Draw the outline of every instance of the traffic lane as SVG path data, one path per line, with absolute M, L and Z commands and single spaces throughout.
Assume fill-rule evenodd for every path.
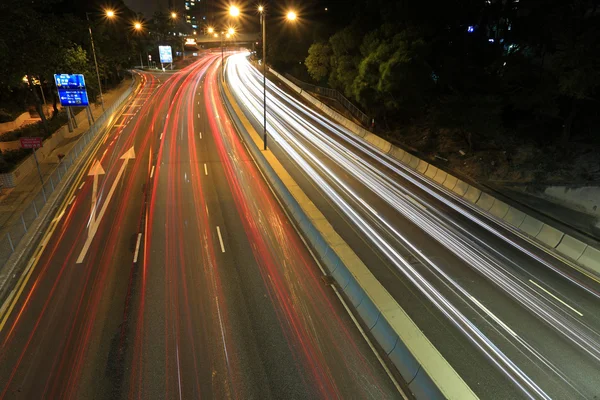
M 197 71 L 188 76 L 171 103 L 168 113 L 169 117 L 159 149 L 148 213 L 147 239 L 144 247 L 143 270 L 136 307 L 138 314 L 135 330 L 135 343 L 132 358 L 132 371 L 129 381 L 129 395 L 135 397 L 179 397 L 192 398 L 204 395 L 225 396 L 229 390 L 227 367 L 223 355 L 219 320 L 215 305 L 217 294 L 214 283 L 214 255 L 209 247 L 210 233 L 206 230 L 208 225 L 203 199 L 192 178 L 193 172 L 187 154 L 187 126 L 184 99 Z M 200 295 L 201 301 L 195 299 Z
M 331 160 L 323 153 L 324 146 L 314 146 L 308 142 L 307 135 L 299 135 L 308 147 L 305 154 L 318 155 L 320 162 L 326 162 L 333 175 L 338 177 L 349 186 L 351 192 L 360 193 L 360 202 L 354 200 L 346 192 L 344 197 L 354 203 L 355 209 L 360 209 L 364 217 L 371 220 L 385 234 L 387 227 L 378 222 L 380 217 L 396 230 L 388 233 L 388 243 L 395 243 L 394 248 L 398 249 L 404 244 L 394 236 L 405 234 L 413 244 L 418 244 L 418 250 L 425 256 L 432 256 L 436 258 L 435 263 L 451 276 L 455 276 L 461 285 L 469 291 L 471 295 L 457 297 L 454 289 L 446 286 L 445 280 L 439 280 L 439 275 L 427 273 L 429 283 L 435 283 L 438 291 L 445 294 L 446 298 L 453 299 L 452 303 L 461 307 L 461 311 L 477 324 L 482 331 L 530 376 L 551 393 L 565 393 L 561 387 L 554 387 L 554 380 L 546 377 L 557 370 L 559 375 L 575 377 L 580 369 L 588 372 L 595 371 L 595 363 L 590 362 L 589 357 L 581 359 L 583 353 L 573 348 L 571 343 L 555 334 L 549 335 L 547 326 L 536 320 L 531 321 L 531 314 L 508 299 L 506 293 L 499 291 L 491 284 L 469 268 L 465 268 L 465 263 L 430 238 L 410 221 L 405 218 L 386 202 L 380 199 L 379 194 L 373 193 L 369 188 Z M 513 330 L 504 328 L 504 319 L 496 320 L 496 315 L 508 314 L 516 324 L 510 325 L 519 335 L 519 342 L 511 337 Z M 527 354 L 531 343 L 535 338 L 536 348 L 548 358 L 537 360 L 532 366 L 529 357 L 536 356 L 536 352 Z M 575 365 L 560 368 L 556 360 L 575 359 Z M 562 348 L 561 357 L 553 357 L 555 348 Z M 549 360 L 555 364 L 548 368 L 543 364 Z M 478 290 L 474 300 L 471 296 L 473 288 Z M 292 118 L 278 121 L 284 126 Z M 474 305 L 485 304 L 485 308 L 475 309 Z M 521 333 L 523 325 L 527 327 L 526 334 Z M 412 253 L 416 258 L 420 258 L 420 253 Z M 545 332 L 546 336 L 539 337 L 539 332 Z M 368 204 L 368 207 L 362 207 L 361 203 Z M 497 312 L 497 307 L 503 311 Z M 526 342 L 520 344 L 521 339 Z M 394 290 L 389 288 L 393 295 Z
M 246 266 L 243 258 L 236 261 L 237 266 L 245 265 L 241 272 L 246 272 L 257 281 L 249 286 L 250 278 L 242 279 L 247 295 L 261 301 L 262 293 L 266 290 L 272 299 L 271 308 L 283 315 L 287 331 L 296 325 L 298 332 L 288 332 L 299 344 L 305 341 L 306 352 L 314 359 L 307 365 L 298 365 L 299 372 L 293 375 L 295 380 L 313 382 L 313 386 L 306 394 L 312 397 L 319 396 L 318 386 L 314 384 L 314 376 L 298 379 L 301 374 L 306 376 L 306 371 L 315 370 L 317 375 L 327 377 L 320 385 L 330 385 L 329 389 L 343 398 L 360 393 L 360 398 L 377 398 L 398 396 L 385 373 L 338 300 L 320 278 L 321 273 L 279 206 L 231 125 L 219 98 L 218 89 L 214 74 L 206 89 L 210 109 L 208 116 L 212 123 L 211 136 L 207 137 L 207 156 L 218 155 L 221 159 L 215 161 L 207 177 L 215 182 L 221 206 L 232 203 L 238 210 L 237 218 L 231 223 L 226 224 L 228 233 L 238 233 L 241 239 L 250 242 L 259 267 L 256 273 Z M 282 371 L 289 371 L 282 359 L 267 361 L 270 366 L 269 376 L 279 376 L 273 381 L 287 382 L 291 379 L 289 374 L 279 377 Z M 263 319 L 262 324 L 253 319 L 257 328 L 272 326 L 272 320 Z M 273 327 L 265 345 L 272 346 L 277 326 Z M 274 391 L 278 398 L 289 396 L 289 392 Z M 280 357 L 283 352 L 274 352 Z M 279 383 L 278 387 L 288 387 Z M 265 310 L 263 305 L 259 310 Z
M 477 216 L 500 234 L 532 254 L 533 257 L 517 248 L 463 214 L 454 207 L 464 207 L 469 212 L 476 214 L 455 196 L 428 182 L 413 171 L 387 156 L 382 155 L 368 144 L 350 133 L 340 136 L 341 131 L 335 132 L 331 129 L 332 123 L 323 124 L 323 119 L 309 113 L 305 115 L 326 132 L 339 144 L 345 147 L 344 152 L 351 154 L 356 160 L 378 170 L 395 182 L 421 204 L 456 228 L 480 247 L 485 247 L 487 252 L 499 263 L 510 266 L 511 272 L 521 276 L 522 281 L 534 286 L 538 283 L 548 287 L 548 290 L 565 298 L 569 304 L 574 304 L 576 309 L 584 309 L 589 317 L 588 323 L 600 329 L 598 313 L 600 286 L 598 282 L 566 265 L 559 260 L 505 228 L 490 221 L 484 216 Z M 418 182 L 424 182 L 437 196 L 442 196 L 455 206 L 451 207 L 423 188 Z M 555 301 L 558 307 L 565 307 L 560 301 Z M 274 93 L 281 101 L 286 98 Z M 540 295 L 549 297 L 547 292 Z
M 38 396 L 41 390 L 48 393 L 59 390 L 65 389 L 64 385 L 74 386 L 68 380 L 71 376 L 61 376 L 60 370 L 67 360 L 80 359 L 82 355 L 79 349 L 74 349 L 75 341 L 83 338 L 76 336 L 85 321 L 79 313 L 95 300 L 85 289 L 103 272 L 102 268 L 71 268 L 74 263 L 72 259 L 77 250 L 78 241 L 72 238 L 82 238 L 89 215 L 89 205 L 85 203 L 85 199 L 90 197 L 89 190 L 77 180 L 78 200 L 74 195 L 68 202 L 69 208 L 58 217 L 64 223 L 59 229 L 60 234 L 51 236 L 39 260 L 38 275 L 31 282 L 20 302 L 8 322 L 2 348 L 11 350 L 15 361 L 1 364 L 12 368 L 12 376 L 6 379 L 5 392 L 10 391 L 9 385 L 16 385 L 24 395 Z M 110 132 L 118 131 L 120 127 L 113 127 Z M 39 381 L 46 382 L 46 387 L 39 385 Z M 58 364 L 58 355 L 64 355 Z M 78 370 L 73 370 L 70 374 L 77 374 Z M 38 384 L 26 384 L 32 381 Z M 83 345 L 78 343 L 79 348 Z
M 127 243 L 129 242 L 128 240 Z M 86 218 L 86 220 L 87 220 L 87 219 Z M 121 312 L 122 312 L 122 311 L 121 310 Z

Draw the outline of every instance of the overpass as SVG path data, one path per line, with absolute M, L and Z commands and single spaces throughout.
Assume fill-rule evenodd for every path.
M 255 33 L 241 33 L 235 34 L 231 39 L 225 39 L 225 43 L 228 45 L 237 44 L 249 44 L 258 42 L 260 35 L 259 31 Z M 221 37 L 216 37 L 208 35 L 198 35 L 194 36 L 192 35 L 187 37 L 190 39 L 195 39 L 197 44 L 197 48 L 206 47 L 212 47 L 215 45 L 221 45 Z M 190 46 L 186 44 L 186 50 L 191 50 L 195 46 Z

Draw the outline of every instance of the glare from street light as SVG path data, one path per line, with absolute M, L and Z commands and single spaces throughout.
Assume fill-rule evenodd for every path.
M 217 38 L 219 35 L 216 33 L 214 33 L 214 37 Z
M 172 19 L 176 19 L 177 17 L 177 13 L 175 12 L 171 12 L 171 17 Z
M 141 30 L 142 28 L 142 24 L 139 22 L 135 22 L 134 24 L 134 28 L 137 30 Z
M 297 14 L 293 11 L 289 11 L 286 16 L 287 20 L 292 21 L 296 20 L 297 16 Z
M 228 40 L 231 36 L 231 34 L 227 33 L 226 36 L 226 37 Z
M 214 28 L 212 27 L 208 27 L 208 30 L 207 30 L 209 34 L 215 33 L 214 32 Z
M 229 35 L 234 35 L 235 33 L 235 29 L 233 27 L 229 27 L 227 31 Z
M 229 14 L 234 17 L 238 17 L 240 13 L 239 7 L 231 5 L 229 9 Z
M 261 5 L 258 6 L 258 10 L 261 14 L 264 10 L 264 7 Z
M 105 11 L 106 17 L 111 18 L 113 18 L 115 16 L 115 12 L 114 11 L 109 9 Z

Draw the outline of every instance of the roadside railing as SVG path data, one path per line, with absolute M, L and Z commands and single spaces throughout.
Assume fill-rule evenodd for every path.
M 349 113 L 365 127 L 369 127 L 372 121 L 370 117 L 363 112 L 351 102 L 341 93 L 334 89 L 318 86 L 298 80 L 298 79 L 286 73 L 285 77 L 291 81 L 296 85 L 306 91 L 313 93 L 336 100 L 345 108 L 349 111 Z
M 63 157 L 58 166 L 50 176 L 45 181 L 43 187 L 39 187 L 39 192 L 26 208 L 23 210 L 18 218 L 11 218 L 3 228 L 6 232 L 0 236 L 0 269 L 2 269 L 39 215 L 42 209 L 69 169 L 76 161 L 92 140 L 103 127 L 108 118 L 117 110 L 133 91 L 134 83 L 116 100 L 113 105 L 106 109 L 104 113 L 98 117 L 89 129 L 80 136 L 75 145 L 68 154 Z

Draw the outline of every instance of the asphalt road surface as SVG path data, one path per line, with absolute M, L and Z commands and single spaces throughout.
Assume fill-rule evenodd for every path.
M 477 394 L 482 398 L 597 398 L 600 394 L 600 300 L 598 282 L 566 265 L 535 245 L 501 226 L 450 192 L 435 185 L 323 116 L 296 96 L 292 96 L 277 84 L 269 83 L 267 126 L 271 150 L 339 233 Z M 237 101 L 258 131 L 262 132 L 263 104 L 262 77 L 241 54 L 230 57 L 227 64 L 226 79 Z
M 22 286 L 17 286 L 17 296 L 0 311 L 0 399 L 99 399 L 286 398 L 401 398 L 396 386 L 329 285 L 254 164 L 227 117 L 217 89 L 220 54 L 207 54 L 185 69 L 169 73 L 141 74 L 142 86 L 114 118 L 79 175 L 30 261 Z

